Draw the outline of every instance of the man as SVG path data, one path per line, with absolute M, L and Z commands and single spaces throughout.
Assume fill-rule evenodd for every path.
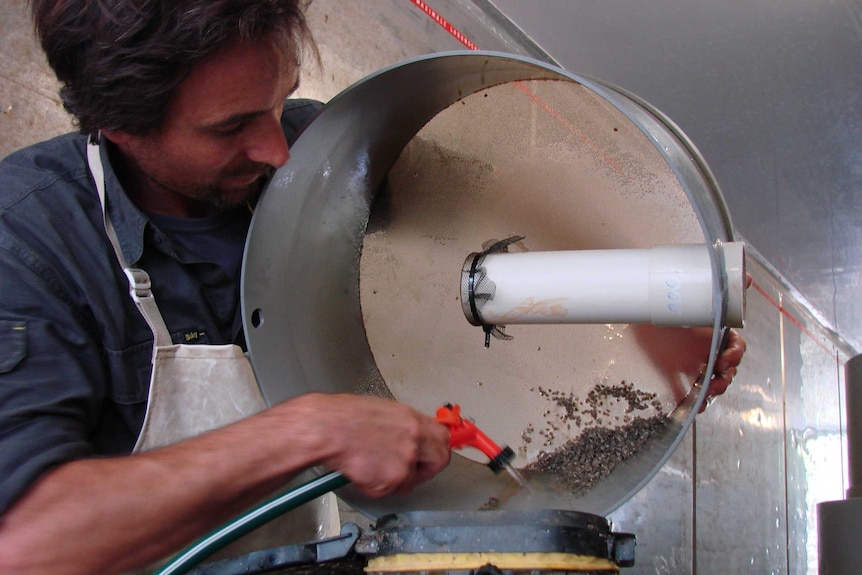
M 0 167 L 0 428 L 0 573 L 117 573 L 156 562 L 266 496 L 305 469 L 317 465 L 343 472 L 364 494 L 375 497 L 408 490 L 439 472 L 449 462 L 448 431 L 424 415 L 396 402 L 361 396 L 309 394 L 263 410 L 243 355 L 238 290 L 240 261 L 251 212 L 266 176 L 289 159 L 288 139 L 314 114 L 315 103 L 285 100 L 298 85 L 301 56 L 314 49 L 299 0 L 32 0 L 35 23 L 49 60 L 62 84 L 64 104 L 77 119 L 81 133 L 67 135 L 11 155 Z M 718 371 L 729 370 L 715 381 L 723 391 L 739 362 L 744 345 L 736 336 Z M 216 409 L 217 418 L 199 420 Z
M 234 344 L 242 344 L 238 291 L 240 259 L 251 211 L 266 175 L 290 158 L 286 140 L 316 109 L 312 102 L 283 103 L 298 85 L 300 56 L 312 46 L 298 0 L 206 0 L 122 2 L 34 0 L 32 5 L 37 28 L 51 65 L 64 85 L 62 96 L 83 133 L 64 136 L 9 157 L 0 168 L 0 337 L 3 351 L 0 373 L 0 573 L 116 573 L 161 559 L 269 494 L 302 470 L 316 465 L 343 472 L 362 492 L 374 497 L 406 491 L 440 471 L 449 462 L 448 431 L 428 417 L 395 402 L 361 396 L 310 394 L 260 412 L 255 401 L 203 427 L 217 430 L 175 444 L 159 434 L 160 420 L 153 391 L 177 374 L 206 393 L 219 375 L 251 373 Z M 157 309 L 153 323 L 163 322 L 170 341 L 157 342 L 154 367 L 154 333 L 132 300 L 124 267 L 148 273 Z M 241 387 L 215 388 L 208 401 L 249 389 Z M 104 185 L 104 211 L 97 189 Z

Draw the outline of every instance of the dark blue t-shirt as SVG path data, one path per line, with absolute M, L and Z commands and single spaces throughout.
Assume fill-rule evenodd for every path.
M 211 262 L 217 264 L 231 277 L 239 279 L 245 242 L 252 213 L 251 208 L 244 205 L 212 216 L 199 218 L 185 218 L 173 217 L 147 212 L 147 216 L 152 223 L 172 241 L 177 249 L 198 257 L 201 262 Z
M 128 284 L 104 232 L 100 204 L 86 162 L 86 136 L 72 133 L 19 151 L 0 162 L 0 515 L 45 471 L 66 461 L 95 455 L 130 454 L 143 423 L 151 369 L 152 333 L 128 295 Z M 243 344 L 239 299 L 239 264 L 251 215 L 243 208 L 208 221 L 173 225 L 167 219 L 156 224 L 127 198 L 111 166 L 109 155 L 103 145 L 107 204 L 126 261 L 149 272 L 153 293 L 175 343 Z M 286 101 L 282 124 L 289 141 L 314 116 L 321 103 L 305 100 Z

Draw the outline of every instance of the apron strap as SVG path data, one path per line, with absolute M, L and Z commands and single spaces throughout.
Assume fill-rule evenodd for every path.
M 105 178 L 99 144 L 90 142 L 87 146 L 87 157 L 89 168 L 97 190 L 102 211 L 104 227 L 118 261 L 128 280 L 130 288 L 130 295 L 149 326 L 154 336 L 154 347 L 167 346 L 172 344 L 171 337 L 151 290 L 151 284 L 149 276 L 146 271 L 128 265 L 122 253 L 118 237 L 108 214 L 106 203 Z

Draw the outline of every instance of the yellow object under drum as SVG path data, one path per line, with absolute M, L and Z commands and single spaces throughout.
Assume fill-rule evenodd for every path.
M 619 573 L 619 567 L 608 559 L 565 553 L 510 553 L 477 552 L 475 553 L 410 553 L 376 557 L 370 560 L 364 570 L 369 573 L 434 572 L 474 570 L 490 564 L 500 570 L 522 571 L 595 572 Z

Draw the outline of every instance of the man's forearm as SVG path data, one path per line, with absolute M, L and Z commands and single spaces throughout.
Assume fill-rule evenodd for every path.
M 318 464 L 343 473 L 361 492 L 373 497 L 406 492 L 441 471 L 450 461 L 448 428 L 402 404 L 390 400 L 347 394 L 328 395 L 312 393 L 290 400 L 247 419 L 175 445 L 127 457 L 83 460 L 67 463 L 44 475 L 0 520 L 0 574 L 116 573 L 161 559 L 278 489 L 299 471 Z
M 314 463 L 305 455 L 296 458 L 292 454 L 308 452 L 297 444 L 292 449 L 259 440 L 273 431 L 265 416 L 257 417 L 166 448 L 126 457 L 81 460 L 67 463 L 44 475 L 3 518 L 0 524 L 0 573 L 104 573 L 117 572 L 159 560 L 255 503 L 286 482 L 292 473 Z

